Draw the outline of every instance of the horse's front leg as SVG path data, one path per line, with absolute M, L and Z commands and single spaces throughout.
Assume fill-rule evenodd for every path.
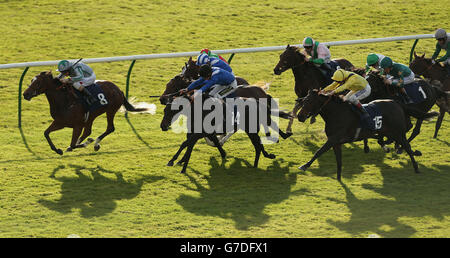
M 51 139 L 50 138 L 49 134 L 54 131 L 59 130 L 63 128 L 64 128 L 64 126 L 57 123 L 55 122 L 57 121 L 53 121 L 51 125 L 45 130 L 44 135 L 48 142 L 48 143 L 53 151 L 55 151 L 57 154 L 62 155 L 63 153 L 64 152 L 60 149 L 57 149 L 54 145 Z
M 291 134 L 292 134 L 292 126 L 294 119 L 297 115 L 297 113 L 301 107 L 301 105 L 297 100 L 295 104 L 295 105 L 291 114 L 291 118 L 289 120 L 288 126 L 286 130 L 286 133 Z
M 299 167 L 300 170 L 306 171 L 311 165 L 314 161 L 324 153 L 330 149 L 333 145 L 336 145 L 329 140 L 317 151 L 316 152 L 311 160 L 305 164 Z
M 83 129 L 83 127 L 82 126 L 78 126 L 73 128 L 72 138 L 70 146 L 67 148 L 66 152 L 69 152 L 78 147 L 77 146 L 77 145 L 79 137 L 80 136 Z

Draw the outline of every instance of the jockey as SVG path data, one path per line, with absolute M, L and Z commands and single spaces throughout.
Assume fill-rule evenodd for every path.
M 194 89 L 203 84 L 202 88 L 196 91 L 193 97 L 200 95 L 204 92 L 208 92 L 209 95 L 217 98 L 222 99 L 228 96 L 234 92 L 237 87 L 237 83 L 234 75 L 227 71 L 217 67 L 212 67 L 207 64 L 203 64 L 200 68 L 199 72 L 200 78 L 189 85 L 187 89 L 182 89 L 180 92 L 181 94 Z
M 232 71 L 232 69 L 228 63 L 218 58 L 208 56 L 208 55 L 203 53 L 203 54 L 198 55 L 196 64 L 199 66 L 201 66 L 207 64 L 211 65 L 213 67 L 217 67 L 227 71 L 230 73 L 234 73 Z
M 305 50 L 307 55 L 311 56 L 310 61 L 312 61 L 317 67 L 321 68 L 320 70 L 324 72 L 325 72 L 324 75 L 326 75 L 326 70 L 332 70 L 331 66 L 329 64 L 331 61 L 331 55 L 330 51 L 327 46 L 319 42 L 314 40 L 310 37 L 305 37 L 302 44 Z
M 413 103 L 406 92 L 403 86 L 410 84 L 414 82 L 415 75 L 408 66 L 398 63 L 393 62 L 391 58 L 386 57 L 381 61 L 380 66 L 384 72 L 387 76 L 385 83 L 396 86 L 400 87 L 402 95 L 406 98 L 406 103 L 408 104 Z
M 206 54 L 210 57 L 218 58 L 222 60 L 223 61 L 228 64 L 228 62 L 221 56 L 217 54 L 212 53 L 209 49 L 205 48 L 204 50 L 203 48 L 200 52 L 200 54 Z
M 85 64 L 81 62 L 76 63 L 75 65 L 69 61 L 63 60 L 58 63 L 58 69 L 56 70 L 60 72 L 57 78 L 64 83 L 72 83 L 72 86 L 79 91 L 85 96 L 88 103 L 90 105 L 96 101 L 96 100 L 86 88 L 86 87 L 91 85 L 95 83 L 96 76 L 92 68 Z M 71 77 L 65 80 L 65 78 L 63 78 L 67 76 Z
M 448 72 L 450 73 L 450 40 L 447 35 L 446 31 L 443 29 L 438 29 L 435 33 L 435 39 L 438 41 L 436 45 L 436 49 L 432 57 L 433 63 L 438 62 L 443 62 L 445 67 L 446 67 Z M 446 50 L 446 54 L 442 57 L 438 59 L 436 59 L 442 49 Z
M 371 118 L 359 101 L 369 96 L 371 92 L 371 88 L 369 84 L 366 79 L 359 75 L 355 73 L 341 69 L 338 69 L 333 75 L 332 79 L 334 82 L 323 89 L 321 92 L 330 92 L 330 94 L 333 94 L 341 92 L 345 90 L 351 90 L 346 96 L 345 94 L 344 100 L 349 102 L 356 106 L 363 116 L 365 120 Z
M 381 60 L 386 56 L 380 54 L 370 53 L 367 57 L 366 65 L 366 69 L 365 72 L 367 73 L 370 69 L 371 67 L 381 71 L 382 73 L 382 69 L 380 68 L 380 64 Z

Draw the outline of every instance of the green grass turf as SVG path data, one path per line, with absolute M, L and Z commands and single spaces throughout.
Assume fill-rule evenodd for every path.
M 51 151 L 43 135 L 51 120 L 46 97 L 40 96 L 23 104 L 23 127 L 21 132 L 17 125 L 18 82 L 23 69 L 0 70 L 0 147 L 0 237 L 66 237 L 71 234 L 87 237 L 366 237 L 373 233 L 383 237 L 450 237 L 450 186 L 449 121 L 444 121 L 438 139 L 432 139 L 435 121 L 425 122 L 412 147 L 422 151 L 423 156 L 417 158 L 422 174 L 415 174 L 407 156 L 384 152 L 371 140 L 371 154 L 363 154 L 362 143 L 348 144 L 343 148 L 343 185 L 336 180 L 334 155 L 332 151 L 325 154 L 305 173 L 298 170 L 325 141 L 322 118 L 314 125 L 294 123 L 294 134 L 290 139 L 265 147 L 278 157 L 274 160 L 261 159 L 259 169 L 252 168 L 254 153 L 250 142 L 243 134 L 235 135 L 225 146 L 229 158 L 223 164 L 218 152 L 201 141 L 195 147 L 187 174 L 179 174 L 181 168 L 164 166 L 186 136 L 161 131 L 162 106 L 146 96 L 160 94 L 169 80 L 180 71 L 187 58 L 137 61 L 132 74 L 130 95 L 141 101 L 153 102 L 158 105 L 157 115 L 130 115 L 128 120 L 121 114 L 116 117 L 116 132 L 104 139 L 100 152 L 94 152 L 92 146 L 59 156 Z M 438 26 L 450 30 L 450 21 L 445 18 L 445 6 L 449 6 L 450 1 L 297 1 L 183 1 L 37 1 L 0 1 L 1 32 L 0 63 L 7 63 L 159 53 L 197 51 L 203 48 L 224 49 L 295 44 L 309 35 L 322 42 L 331 41 L 433 33 Z M 235 73 L 252 82 L 263 81 L 271 82 L 270 95 L 279 98 L 282 108 L 291 109 L 294 103 L 293 78 L 291 71 L 275 77 L 272 71 L 278 60 L 279 51 L 236 55 L 231 63 Z M 333 58 L 344 57 L 361 68 L 369 51 L 392 56 L 395 61 L 407 63 L 413 41 L 331 47 Z M 126 73 L 131 62 L 92 64 L 98 79 L 111 80 L 125 91 Z M 69 145 L 71 130 L 65 129 L 51 134 L 54 144 L 63 149 Z M 430 56 L 434 50 L 435 40 L 419 40 L 417 51 Z M 34 67 L 29 70 L 25 78 L 25 87 L 40 71 L 53 70 L 57 67 Z M 107 128 L 104 115 L 95 122 L 92 137 L 100 135 Z M 280 128 L 285 128 L 287 123 L 284 119 Z

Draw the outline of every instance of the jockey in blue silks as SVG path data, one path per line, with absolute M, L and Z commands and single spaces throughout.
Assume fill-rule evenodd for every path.
M 212 67 L 207 64 L 203 64 L 200 68 L 199 72 L 200 78 L 189 85 L 187 89 L 181 90 L 181 94 L 182 93 L 193 90 L 202 85 L 204 85 L 198 90 L 197 90 L 193 97 L 195 97 L 200 94 L 207 91 L 209 95 L 217 98 L 222 99 L 226 97 L 230 97 L 237 87 L 237 83 L 234 75 L 226 70 L 216 67 Z
M 233 73 L 232 69 L 228 63 L 224 61 L 219 58 L 212 57 L 207 55 L 208 54 L 200 54 L 197 58 L 197 62 L 195 63 L 199 66 L 201 66 L 206 64 L 210 64 L 212 66 L 210 67 L 215 67 L 220 68 L 233 74 Z

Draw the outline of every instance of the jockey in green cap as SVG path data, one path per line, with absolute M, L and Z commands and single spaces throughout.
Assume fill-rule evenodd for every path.
M 372 53 L 370 53 L 367 57 L 366 64 L 366 68 L 365 72 L 367 73 L 370 69 L 371 67 L 376 69 L 382 72 L 382 70 L 380 66 L 381 61 L 385 56 L 380 54 Z
M 331 61 L 331 55 L 330 51 L 327 46 L 320 42 L 316 41 L 310 37 L 305 37 L 302 43 L 303 46 L 307 55 L 311 56 L 310 61 L 312 61 L 326 76 L 326 71 L 323 70 L 332 70 L 331 66 L 329 64 Z
M 435 33 L 435 39 L 438 41 L 436 45 L 436 49 L 432 57 L 433 63 L 438 62 L 442 62 L 447 69 L 447 70 L 450 74 L 450 40 L 447 35 L 446 31 L 443 29 L 438 29 Z M 446 50 L 446 54 L 440 58 L 436 59 L 442 49 Z
M 95 83 L 96 76 L 92 68 L 85 64 L 79 61 L 74 63 L 67 60 L 63 60 L 58 63 L 58 69 L 56 70 L 60 72 L 58 78 L 61 82 L 66 83 L 71 83 L 74 88 L 81 92 L 85 96 L 88 103 L 90 105 L 96 101 L 96 100 L 86 88 L 86 87 L 91 85 Z M 71 78 L 66 79 L 65 76 L 69 76 Z
M 408 104 L 412 103 L 412 102 L 403 86 L 414 82 L 415 75 L 414 74 L 409 67 L 403 64 L 393 62 L 391 58 L 386 57 L 380 62 L 380 66 L 383 70 L 386 75 L 385 83 L 395 86 L 400 87 L 402 93 L 406 100 L 405 102 Z

